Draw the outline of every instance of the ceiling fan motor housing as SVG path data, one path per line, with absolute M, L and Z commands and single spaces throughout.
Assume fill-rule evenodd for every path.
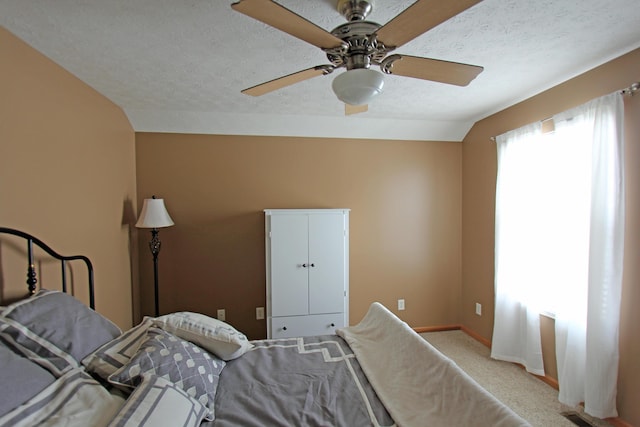
M 377 41 L 374 34 L 381 26 L 375 22 L 367 21 L 353 21 L 341 25 L 335 28 L 331 33 L 345 42 L 346 47 L 325 50 L 328 58 L 334 66 L 339 67 L 345 66 L 348 70 L 360 68 L 368 68 L 372 64 L 379 64 L 390 50 L 385 46 Z

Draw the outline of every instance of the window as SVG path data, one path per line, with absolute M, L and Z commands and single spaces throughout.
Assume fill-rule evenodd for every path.
M 588 269 L 591 174 L 591 145 L 584 142 L 584 126 L 570 126 L 548 133 L 542 133 L 538 128 L 513 142 L 498 141 L 500 164 L 499 203 L 496 208 L 500 222 L 495 225 L 500 229 L 498 246 L 500 250 L 500 280 L 507 281 L 515 299 L 527 305 L 532 311 L 554 316 L 560 302 L 578 298 L 585 293 Z

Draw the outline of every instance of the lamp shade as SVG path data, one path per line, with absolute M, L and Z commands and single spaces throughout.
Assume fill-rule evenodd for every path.
M 153 199 L 145 199 L 143 205 L 139 218 L 136 224 L 136 227 L 141 228 L 159 228 L 172 226 L 174 223 L 166 209 L 163 199 L 151 198 Z
M 352 105 L 361 105 L 369 103 L 375 96 L 381 93 L 384 85 L 384 76 L 379 72 L 365 68 L 357 68 L 345 72 L 339 75 L 333 80 L 332 85 L 333 90 L 336 95 L 342 102 Z

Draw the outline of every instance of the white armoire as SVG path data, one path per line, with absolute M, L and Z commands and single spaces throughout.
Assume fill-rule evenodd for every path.
M 349 209 L 266 209 L 265 214 L 266 261 L 267 338 L 281 338 L 333 334 L 336 328 L 348 326 L 349 252 Z

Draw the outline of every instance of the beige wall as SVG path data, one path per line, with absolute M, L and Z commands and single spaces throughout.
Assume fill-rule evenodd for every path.
M 36 236 L 60 253 L 67 255 L 80 253 L 89 256 L 94 265 L 97 309 L 122 327 L 129 327 L 132 323 L 131 266 L 128 225 L 123 225 L 124 207 L 136 203 L 134 132 L 120 108 L 5 30 L 0 28 L 0 162 L 0 225 L 23 230 Z M 12 272 L 10 260 L 14 246 L 5 241 L 0 247 L 0 297 L 5 301 L 24 295 L 26 291 L 26 266 L 18 272 Z M 72 268 L 73 278 L 87 277 L 82 264 Z M 40 283 L 53 283 L 49 277 L 40 277 Z
M 215 316 L 216 309 L 225 307 L 227 320 L 253 338 L 265 337 L 266 321 L 255 321 L 255 306 L 265 306 L 264 216 L 262 210 L 268 208 L 350 208 L 350 318 L 352 323 L 359 321 L 373 301 L 380 301 L 413 326 L 457 324 L 460 293 L 461 219 L 461 143 L 419 142 L 162 134 L 138 133 L 136 137 L 138 201 L 155 194 L 164 199 L 177 226 L 159 231 L 163 246 L 159 259 L 161 312 L 192 310 Z M 140 272 L 145 314 L 152 313 L 152 259 L 147 246 L 148 232 L 140 236 Z M 397 298 L 406 299 L 406 311 L 397 312 Z
M 475 124 L 463 142 L 463 246 L 462 291 L 460 318 L 462 324 L 486 338 L 491 338 L 493 324 L 494 280 L 494 216 L 496 165 L 496 148 L 490 137 L 535 121 L 540 120 L 598 97 L 626 87 L 639 78 L 640 62 L 640 49 L 628 54 L 492 116 Z M 619 411 L 622 418 L 634 425 L 640 425 L 640 366 L 637 362 L 640 358 L 640 318 L 637 307 L 640 302 L 640 268 L 638 264 L 640 224 L 640 96 L 625 97 L 627 205 L 626 210 L 625 258 L 620 338 L 620 368 L 618 394 Z M 555 363 L 550 344 L 544 350 L 546 363 L 551 366 Z M 548 336 L 553 330 L 545 320 L 543 343 L 552 343 L 553 339 Z M 482 317 L 474 316 L 474 302 L 481 302 L 485 308 Z M 550 374 L 554 374 L 556 367 L 548 366 Z

